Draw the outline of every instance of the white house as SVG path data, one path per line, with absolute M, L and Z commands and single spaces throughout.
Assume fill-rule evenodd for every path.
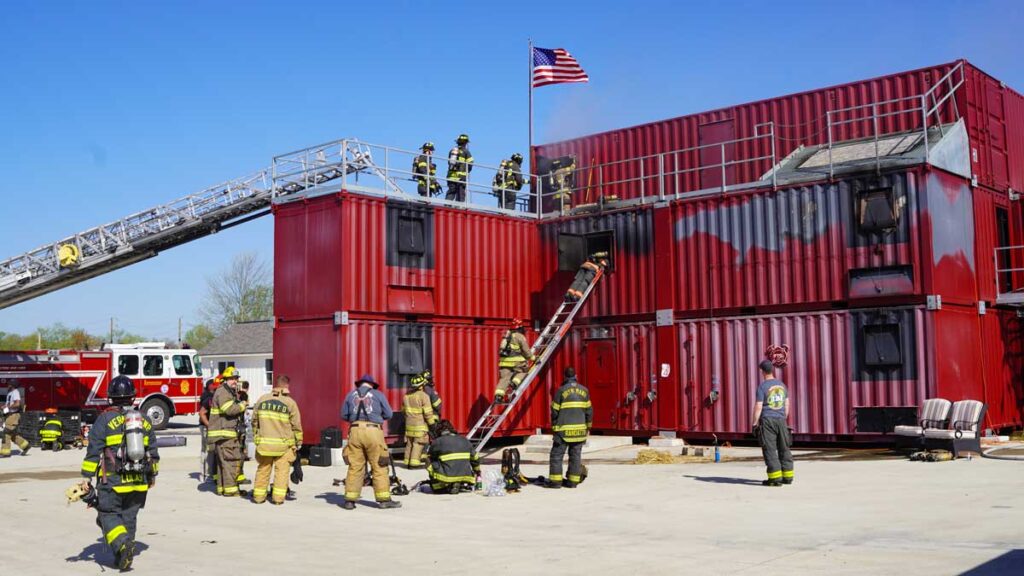
M 200 351 L 204 375 L 210 378 L 220 373 L 228 366 L 234 366 L 239 373 L 240 379 L 250 382 L 250 398 L 255 399 L 271 390 L 273 378 L 273 322 L 268 320 L 238 323 L 230 326 L 225 332 Z

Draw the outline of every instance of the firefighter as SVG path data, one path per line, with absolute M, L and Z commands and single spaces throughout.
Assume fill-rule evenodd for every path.
M 499 379 L 495 393 L 494 403 L 498 404 L 507 401 L 507 394 L 514 390 L 522 382 L 535 359 L 530 346 L 525 337 L 525 326 L 523 321 L 519 319 L 514 319 L 509 330 L 504 334 L 499 347 Z
M 63 449 L 62 436 L 63 438 L 63 422 L 57 414 L 57 410 L 49 407 L 46 411 L 47 417 L 43 427 L 39 432 L 40 438 L 41 449 L 46 450 L 59 451 Z
M 217 456 L 218 471 L 215 476 L 217 483 L 217 494 L 227 497 L 236 497 L 240 495 L 238 486 L 243 455 L 238 432 L 239 422 L 243 420 L 247 402 L 239 397 L 237 388 L 239 377 L 234 367 L 225 370 L 222 384 L 215 392 L 212 399 L 209 421 L 208 440 L 213 443 Z
M 580 267 L 572 283 L 564 296 L 565 302 L 575 302 L 580 300 L 584 293 L 596 276 L 599 270 L 604 270 L 608 264 L 608 252 L 596 252 L 589 257 Z
M 432 374 L 429 370 L 425 370 L 419 374 L 412 377 L 411 383 L 414 385 L 419 381 L 423 381 L 423 389 L 429 397 L 431 402 L 431 407 L 437 419 L 441 419 L 441 411 L 443 402 L 436 389 Z
M 126 376 L 117 376 L 110 381 L 107 395 L 111 406 L 101 413 L 89 431 L 87 451 L 81 467 L 81 474 L 86 480 L 81 484 L 85 492 L 92 492 L 91 480 L 96 479 L 96 506 L 98 513 L 97 523 L 100 527 L 105 541 L 113 553 L 116 567 L 123 571 L 130 569 L 135 551 L 135 541 L 138 513 L 145 505 L 149 489 L 155 486 L 159 465 L 159 456 L 154 432 L 150 420 L 132 408 L 136 394 L 134 382 Z
M 208 432 L 210 423 L 209 419 L 212 399 L 216 390 L 220 385 L 222 380 L 219 375 L 214 378 L 206 381 L 204 388 L 199 401 L 199 415 L 201 438 L 201 478 L 205 480 L 210 479 L 216 483 L 217 467 L 216 452 L 208 438 Z
M 752 425 L 755 435 L 760 441 L 767 471 L 767 479 L 761 483 L 766 486 L 776 487 L 785 484 L 792 484 L 794 475 L 794 467 L 791 449 L 792 440 L 787 421 L 790 411 L 790 401 L 787 386 L 776 378 L 774 365 L 767 359 L 758 364 L 763 379 L 756 389 L 755 403 L 752 419 Z
M 465 203 L 468 178 L 469 174 L 472 170 L 474 158 L 468 148 L 469 138 L 468 134 L 460 134 L 456 140 L 456 146 L 450 150 L 448 158 L 448 170 L 447 174 L 448 188 L 446 199 Z
M 403 397 L 403 411 L 405 418 L 405 443 L 404 464 L 409 468 L 418 468 L 424 466 L 421 458 L 429 442 L 429 429 L 436 423 L 437 418 L 432 409 L 430 397 L 423 389 L 426 382 L 424 378 L 414 377 L 411 381 L 411 390 Z
M 508 210 L 514 210 L 516 206 L 517 196 L 523 185 L 524 181 L 521 167 L 523 158 L 521 154 L 515 153 L 507 160 L 502 161 L 498 170 L 495 175 L 492 187 L 492 193 L 498 197 L 498 207 Z
M 289 469 L 297 457 L 297 449 L 302 446 L 303 436 L 299 409 L 297 404 L 290 396 L 290 378 L 284 374 L 276 376 L 272 391 L 256 400 L 252 421 L 258 467 L 252 493 L 252 501 L 257 504 L 265 502 L 272 470 L 274 477 L 270 502 L 276 505 L 283 504 L 288 492 L 288 481 Z
M 553 397 L 551 407 L 551 417 L 553 433 L 553 444 L 550 455 L 549 466 L 549 477 L 545 487 L 552 488 L 574 488 L 586 478 L 586 470 L 581 461 L 582 450 L 592 424 L 593 411 L 589 390 L 577 381 L 575 369 L 570 366 L 563 371 L 564 381 Z M 563 478 L 562 465 L 566 450 L 569 455 L 568 476 Z
M 366 466 L 370 467 L 375 498 L 379 508 L 399 508 L 402 504 L 391 499 L 390 485 L 388 469 L 390 458 L 383 430 L 384 422 L 392 417 L 393 411 L 384 395 L 378 390 L 379 386 L 372 376 L 364 375 L 355 382 L 356 389 L 349 393 L 344 402 L 341 414 L 342 419 L 350 423 L 349 440 L 343 451 L 343 457 L 349 468 L 345 482 L 344 503 L 340 506 L 346 510 L 353 510 L 364 485 Z
M 24 406 L 24 402 L 18 381 L 12 379 L 7 382 L 8 391 L 5 405 L 3 409 L 4 422 L 2 448 L 0 446 L 0 457 L 9 457 L 11 453 L 11 445 L 12 441 L 18 446 L 23 456 L 27 454 L 30 448 L 30 443 L 22 437 L 17 432 Z
M 431 196 L 437 196 L 440 192 L 440 185 L 435 178 L 436 172 L 436 165 L 433 160 L 432 155 L 435 148 L 433 142 L 425 142 L 421 148 L 422 154 L 415 157 L 413 164 L 413 170 L 414 178 L 418 183 L 417 188 L 419 195 L 424 197 Z
M 480 473 L 479 458 L 468 439 L 458 434 L 450 421 L 442 420 L 435 426 L 435 438 L 429 447 L 427 471 L 432 492 L 436 494 L 453 494 L 463 491 L 472 491 L 475 479 Z

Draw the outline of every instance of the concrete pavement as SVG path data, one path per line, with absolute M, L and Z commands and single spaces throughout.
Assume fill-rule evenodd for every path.
M 506 497 L 409 495 L 399 510 L 377 510 L 369 503 L 349 513 L 336 506 L 341 500 L 330 480 L 344 474 L 344 468 L 305 468 L 306 481 L 298 487 L 299 500 L 276 507 L 217 497 L 201 490 L 192 475 L 198 467 L 197 447 L 164 449 L 159 482 L 140 517 L 138 574 L 206 574 L 226 570 L 242 574 L 426 573 L 431 574 L 745 574 L 769 575 L 918 574 L 1024 574 L 1023 463 L 976 458 L 944 463 L 918 463 L 902 460 L 798 459 L 794 486 L 762 488 L 763 466 L 754 460 L 651 466 L 594 464 L 588 481 L 577 490 L 548 490 L 532 486 Z M 112 571 L 92 512 L 80 504 L 65 507 L 63 490 L 75 480 L 83 451 L 37 452 L 0 461 L 0 502 L 5 545 L 0 546 L 0 566 L 21 574 L 97 574 Z M 424 471 L 398 471 L 408 485 L 425 477 Z M 547 474 L 543 466 L 525 465 L 526 475 Z M 247 463 L 246 472 L 253 477 L 255 463 Z

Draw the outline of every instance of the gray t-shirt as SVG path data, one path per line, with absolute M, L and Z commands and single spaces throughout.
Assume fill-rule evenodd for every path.
M 6 403 L 11 412 L 19 411 L 20 412 L 23 408 L 23 406 L 19 406 L 15 409 L 12 404 L 19 403 L 23 400 L 19 389 L 15 387 L 10 389 L 7 394 Z
M 762 403 L 761 418 L 772 418 L 785 419 L 785 404 L 788 397 L 788 390 L 786 386 L 782 381 L 775 379 L 763 380 L 758 386 L 756 392 L 756 401 Z

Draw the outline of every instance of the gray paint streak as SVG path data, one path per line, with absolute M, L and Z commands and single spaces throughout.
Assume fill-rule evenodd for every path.
M 974 226 L 972 195 L 966 182 L 946 183 L 936 173 L 930 173 L 927 180 L 927 204 L 932 225 L 933 264 L 937 265 L 943 256 L 955 257 L 962 255 L 967 261 L 971 271 L 975 271 Z M 957 188 L 955 198 L 950 198 L 946 190 L 949 185 Z

